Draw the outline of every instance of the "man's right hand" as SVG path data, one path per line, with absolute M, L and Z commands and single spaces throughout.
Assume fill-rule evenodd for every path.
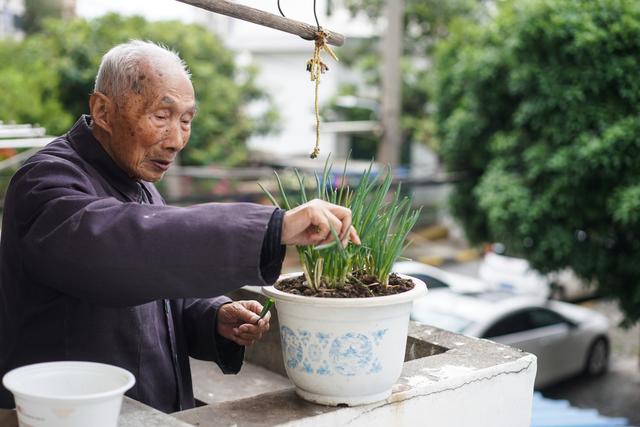
M 281 243 L 287 245 L 319 245 L 332 242 L 334 238 L 331 233 L 330 224 L 339 235 L 341 243 L 345 246 L 351 241 L 359 245 L 361 243 L 356 230 L 352 225 L 352 217 L 350 209 L 323 201 L 319 199 L 314 199 L 304 204 L 285 212 L 281 236 Z

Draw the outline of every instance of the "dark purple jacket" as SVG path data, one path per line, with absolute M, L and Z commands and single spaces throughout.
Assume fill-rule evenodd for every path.
M 126 395 L 163 411 L 170 412 L 194 407 L 189 356 L 216 362 L 225 373 L 237 373 L 242 365 L 243 348 L 218 335 L 215 328 L 217 309 L 230 300 L 220 295 L 244 285 L 264 285 L 272 283 L 279 275 L 283 254 L 279 241 L 282 214 L 270 207 L 246 203 L 224 204 L 208 203 L 185 208 L 166 206 L 153 185 L 132 180 L 118 167 L 93 136 L 88 126 L 89 117 L 83 116 L 72 129 L 28 160 L 13 177 L 6 196 L 1 236 L 0 331 L 0 377 L 13 368 L 32 363 L 60 360 L 81 360 L 108 363 L 127 369 L 136 376 L 136 384 Z M 13 408 L 12 396 L 0 385 L 0 407 Z

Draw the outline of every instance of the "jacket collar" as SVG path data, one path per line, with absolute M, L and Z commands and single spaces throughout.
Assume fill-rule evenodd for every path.
M 127 173 L 119 167 L 94 136 L 90 128 L 91 118 L 89 115 L 82 115 L 77 121 L 67 134 L 70 143 L 83 159 L 97 170 L 104 178 L 127 198 L 134 201 L 140 201 L 142 188 L 145 184 L 129 177 Z

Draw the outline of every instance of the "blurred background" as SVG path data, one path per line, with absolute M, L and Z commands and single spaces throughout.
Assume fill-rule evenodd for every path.
M 131 39 L 149 39 L 177 50 L 190 66 L 199 106 L 190 142 L 159 187 L 170 204 L 186 204 L 210 201 L 248 201 L 269 203 L 255 181 L 274 189 L 273 170 L 279 171 L 285 184 L 295 181 L 294 168 L 311 177 L 321 169 L 328 154 L 338 166 L 350 155 L 349 167 L 333 174 L 334 182 L 354 181 L 373 158 L 377 167 L 391 166 L 396 180 L 423 211 L 404 257 L 395 270 L 423 277 L 433 292 L 414 308 L 413 319 L 466 334 L 495 339 L 539 355 L 538 387 L 544 396 L 568 400 L 575 406 L 594 409 L 609 417 L 626 417 L 625 423 L 587 425 L 640 425 L 640 78 L 640 3 L 636 0 L 316 0 L 319 25 L 348 37 L 344 46 L 333 48 L 341 62 L 323 56 L 330 70 L 322 76 L 318 98 L 321 117 L 320 161 L 308 159 L 315 142 L 314 87 L 304 67 L 313 54 L 313 43 L 291 35 L 212 13 L 172 0 L 0 0 L 0 197 L 21 162 L 88 112 L 88 99 L 101 57 L 112 45 Z M 315 23 L 313 0 L 280 0 L 281 9 L 288 18 Z M 278 14 L 277 0 L 245 0 L 237 2 Z M 293 253 L 286 260 L 287 271 L 299 268 Z

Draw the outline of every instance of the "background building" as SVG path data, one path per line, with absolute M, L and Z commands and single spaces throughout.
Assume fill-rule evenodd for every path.
M 297 36 L 202 10 L 196 9 L 195 21 L 202 24 L 221 37 L 228 47 L 237 53 L 240 62 L 257 64 L 260 69 L 258 84 L 270 93 L 280 115 L 280 133 L 252 137 L 247 146 L 254 152 L 267 156 L 306 156 L 312 151 L 315 141 L 314 85 L 305 69 L 307 61 L 312 57 L 314 44 Z M 369 20 L 352 17 L 346 9 L 334 7 L 331 14 L 327 13 L 328 0 L 317 0 L 318 21 L 322 27 L 344 34 L 347 38 L 346 45 L 359 38 L 371 37 L 377 31 Z M 322 76 L 319 93 L 319 106 L 323 106 L 335 95 L 340 84 L 344 82 L 358 79 L 353 71 L 323 54 L 330 71 Z M 282 9 L 286 17 L 311 24 L 315 23 L 312 2 L 281 1 Z M 328 127 L 321 134 L 321 156 L 348 150 L 335 145 L 340 138 Z M 244 0 L 243 4 L 277 14 L 276 2 L 266 3 L 260 0 Z M 334 47 L 336 54 L 340 58 L 342 48 Z
M 25 9 L 25 4 L 24 0 L 0 0 L 0 38 L 9 37 L 19 37 L 23 34 L 20 29 L 20 18 L 23 14 Z

